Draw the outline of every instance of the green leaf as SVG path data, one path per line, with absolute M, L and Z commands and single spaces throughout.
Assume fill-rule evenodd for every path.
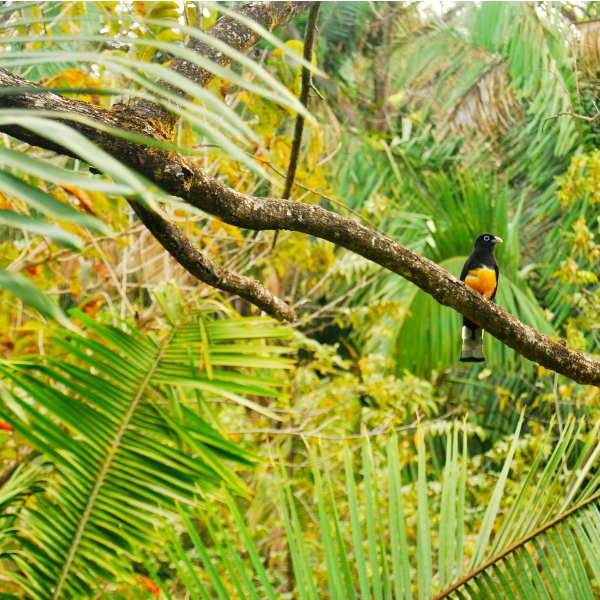
M 182 304 L 171 312 L 181 318 L 170 325 L 163 339 L 148 338 L 132 330 L 101 324 L 80 312 L 73 312 L 87 329 L 87 337 L 71 332 L 66 339 L 58 332 L 56 340 L 66 360 L 46 356 L 44 361 L 0 361 L 0 375 L 9 387 L 0 386 L 0 415 L 54 463 L 56 477 L 40 501 L 27 506 L 10 538 L 23 549 L 18 560 L 25 577 L 23 585 L 41 600 L 77 600 L 92 597 L 98 581 L 115 583 L 127 580 L 139 553 L 155 548 L 165 522 L 179 522 L 182 506 L 195 506 L 200 493 L 209 493 L 211 498 L 223 499 L 228 496 L 221 486 L 247 496 L 250 489 L 227 463 L 233 460 L 245 465 L 254 457 L 227 440 L 186 408 L 177 406 L 177 397 L 158 375 L 186 344 L 196 344 L 202 339 L 199 322 L 213 315 L 190 312 L 172 286 L 162 296 L 179 299 Z M 183 563 L 177 573 L 206 600 L 192 572 Z M 167 551 L 173 559 L 181 555 L 181 549 L 173 540 Z M 228 383 L 213 381 L 210 388 L 218 395 Z M 253 337 L 261 343 L 260 332 Z
M 56 305 L 29 280 L 22 276 L 0 268 L 0 287 L 5 289 L 10 293 L 20 298 L 26 305 L 30 306 L 39 312 L 43 316 L 49 319 L 57 321 L 69 329 L 76 329 L 71 323 L 63 311 Z
M 13 228 L 19 228 L 39 236 L 46 237 L 58 244 L 75 251 L 82 249 L 83 244 L 80 238 L 56 226 L 51 225 L 47 222 L 36 219 L 8 210 L 0 209 L 0 223 Z
M 99 219 L 93 216 L 78 211 L 69 205 L 58 200 L 49 194 L 36 187 L 32 186 L 13 176 L 6 172 L 0 171 L 0 190 L 17 198 L 18 198 L 37 210 L 57 219 L 75 224 L 100 234 L 109 235 L 111 232 L 110 228 Z

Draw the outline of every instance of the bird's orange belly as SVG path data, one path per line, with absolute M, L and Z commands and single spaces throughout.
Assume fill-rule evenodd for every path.
M 482 294 L 488 299 L 490 299 L 494 293 L 497 283 L 495 270 L 490 269 L 480 268 L 481 269 L 470 270 L 465 280 L 465 284 Z

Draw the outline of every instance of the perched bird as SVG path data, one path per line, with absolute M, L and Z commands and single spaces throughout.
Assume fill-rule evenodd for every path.
M 499 276 L 499 267 L 494 252 L 496 245 L 503 242 L 502 239 L 489 233 L 483 233 L 475 239 L 473 251 L 465 263 L 459 278 L 468 286 L 482 294 L 489 300 L 493 299 L 496 293 Z M 462 332 L 462 352 L 460 358 L 460 362 L 484 362 L 483 347 L 483 329 L 464 316 Z

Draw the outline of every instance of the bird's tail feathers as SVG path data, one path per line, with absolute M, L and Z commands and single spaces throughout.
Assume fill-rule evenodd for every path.
M 484 362 L 485 358 L 483 354 L 483 338 L 484 330 L 474 323 L 464 318 L 464 322 L 462 330 L 462 352 L 459 360 L 462 362 Z

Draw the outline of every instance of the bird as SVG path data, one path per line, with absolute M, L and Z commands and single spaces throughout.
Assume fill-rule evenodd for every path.
M 470 287 L 483 295 L 489 300 L 493 300 L 497 291 L 499 276 L 499 266 L 494 253 L 496 245 L 504 242 L 501 238 L 490 233 L 484 233 L 475 238 L 473 250 L 464 265 L 459 279 Z M 464 362 L 484 362 L 485 358 L 483 354 L 483 329 L 464 316 L 462 331 L 462 351 L 459 361 Z

